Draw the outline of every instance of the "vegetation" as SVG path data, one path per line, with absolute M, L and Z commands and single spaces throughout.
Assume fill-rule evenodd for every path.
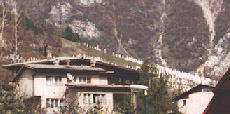
M 10 82 L 6 79 L 5 79 L 2 84 L 0 88 L 0 113 L 3 114 L 34 114 L 33 109 L 32 111 L 32 106 L 28 100 L 24 100 L 16 96 L 16 95 L 13 91 L 13 87 L 8 84 Z
M 35 51 L 38 52 L 42 55 L 45 56 L 46 56 L 47 52 L 52 50 L 52 54 L 55 56 L 59 56 L 60 48 L 62 47 L 61 42 L 61 32 L 59 28 L 54 26 L 53 25 L 49 23 L 45 20 L 36 21 L 36 22 L 24 15 L 23 18 L 23 27 L 26 31 L 26 33 L 29 33 L 29 36 L 27 36 L 33 45 L 35 44 L 32 43 L 37 43 L 34 45 L 39 46 L 39 49 Z M 22 37 L 25 39 L 26 36 Z M 32 32 L 27 32 L 30 31 Z
M 37 35 L 41 33 L 41 29 L 40 29 L 37 27 L 32 19 L 25 17 L 24 22 L 26 26 L 26 30 L 31 30 L 32 31 Z
M 124 97 L 122 103 L 122 107 L 121 107 L 114 111 L 117 112 L 119 113 L 117 114 L 121 113 L 122 114 L 135 114 L 134 106 L 132 105 L 130 101 L 131 97 L 128 95 Z
M 34 32 L 35 35 L 44 34 L 45 32 L 49 33 L 53 33 L 54 32 L 54 28 L 53 25 L 52 25 L 44 20 L 42 20 L 36 23 L 30 18 L 26 17 L 24 17 L 24 25 L 26 26 L 26 30 L 30 30 Z
M 158 71 L 155 65 L 146 60 L 141 67 L 140 71 L 139 69 L 140 75 L 139 85 L 145 85 L 149 87 L 148 92 L 148 101 L 152 101 L 150 102 L 148 102 L 148 106 L 149 112 L 151 114 L 165 114 L 169 112 L 173 112 L 175 114 L 179 113 L 178 110 L 177 105 L 173 103 L 172 102 L 172 101 L 168 94 L 167 89 L 167 80 L 163 79 L 162 77 L 158 78 Z M 146 105 L 145 107 L 144 102 L 144 97 L 143 93 L 139 93 L 137 99 L 138 100 L 137 111 L 139 113 L 144 113 Z
M 179 114 L 178 109 L 176 104 L 172 103 L 172 101 L 168 94 L 167 89 L 167 80 L 166 80 L 162 78 L 158 78 L 158 72 L 156 66 L 148 61 L 144 61 L 144 62 L 139 71 L 140 73 L 140 77 L 139 84 L 142 85 L 148 86 L 149 88 L 147 92 L 148 93 L 147 97 L 148 103 L 149 114 L 164 114 L 168 113 Z M 141 93 L 137 93 L 137 106 L 136 110 L 137 114 L 144 114 L 146 113 L 145 96 L 143 92 L 139 92 Z M 132 104 L 127 104 L 130 102 L 126 101 L 123 105 L 120 112 L 121 112 L 124 114 L 134 114 L 134 112 L 132 112 L 133 108 Z M 130 99 L 130 98 L 128 99 L 129 101 Z M 125 98 L 126 99 L 127 101 L 127 98 Z
M 97 102 L 95 106 L 94 106 L 86 112 L 90 113 L 88 114 L 103 114 L 104 110 L 103 112 L 103 106 L 99 103 L 101 102 Z
M 78 33 L 73 33 L 72 28 L 68 26 L 69 27 L 65 27 L 67 28 L 63 31 L 62 32 L 62 37 L 66 39 L 71 41 L 76 42 L 80 40 L 79 35 Z

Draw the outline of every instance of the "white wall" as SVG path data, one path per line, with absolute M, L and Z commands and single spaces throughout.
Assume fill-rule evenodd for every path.
M 77 77 L 78 77 L 77 79 L 76 85 L 77 84 L 79 84 L 78 81 L 79 83 L 79 79 L 78 78 L 81 77 L 86 77 L 86 78 L 90 77 L 91 79 L 91 83 L 89 84 L 96 85 L 107 85 L 108 83 L 107 77 L 102 77 L 98 75 L 86 74 L 82 75 L 84 74 L 76 74 L 72 76 Z
M 33 71 L 29 69 L 26 69 L 22 74 L 20 78 L 18 80 L 16 84 L 17 84 L 16 87 L 16 89 L 17 95 L 22 96 L 27 98 L 32 96 L 32 79 Z
M 179 111 L 184 114 L 202 114 L 205 109 L 211 100 L 214 94 L 212 93 L 214 92 L 199 92 L 191 94 L 190 94 L 187 99 L 181 99 L 177 102 L 178 104 Z M 186 100 L 186 106 L 183 106 L 183 100 Z
M 66 85 L 67 81 L 66 75 L 49 74 L 45 75 L 43 74 L 38 74 L 35 76 L 34 83 L 34 91 L 35 91 L 34 95 L 37 96 L 41 96 L 41 107 L 44 108 L 46 107 L 46 99 L 49 98 L 56 98 L 61 99 L 65 97 L 65 92 L 66 88 L 65 83 Z M 62 76 L 62 85 L 47 85 L 46 82 L 46 77 L 47 75 L 50 76 Z
M 103 78 L 98 75 L 93 75 L 91 79 L 91 84 L 96 85 L 107 85 L 108 83 L 108 82 L 107 78 Z

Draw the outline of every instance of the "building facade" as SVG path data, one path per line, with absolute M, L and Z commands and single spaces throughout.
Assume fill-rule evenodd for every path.
M 132 94 L 131 93 L 130 85 L 136 85 L 139 78 L 139 73 L 135 70 L 113 65 L 99 61 L 94 61 L 89 59 L 73 58 L 55 58 L 57 59 L 42 60 L 30 62 L 21 63 L 6 65 L 2 67 L 13 71 L 16 75 L 13 81 L 16 82 L 16 89 L 17 95 L 22 96 L 26 98 L 34 97 L 39 98 L 40 106 L 43 111 L 47 113 L 57 113 L 61 111 L 63 106 L 66 106 L 69 102 L 77 106 L 79 111 L 87 113 L 87 111 L 99 103 L 102 107 L 103 113 L 107 114 L 111 113 L 122 104 L 122 100 L 123 96 Z

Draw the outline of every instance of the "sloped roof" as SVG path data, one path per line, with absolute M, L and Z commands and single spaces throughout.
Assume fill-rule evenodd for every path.
M 48 69 L 53 70 L 59 70 L 74 71 L 85 71 L 100 72 L 105 72 L 107 71 L 102 68 L 98 68 L 89 66 L 71 66 L 61 65 L 57 65 L 41 64 L 24 64 L 19 70 L 16 76 L 13 80 L 13 82 L 15 82 L 25 70 L 26 68 L 31 69 L 45 69 L 50 70 Z
M 58 69 L 56 70 L 60 69 L 65 70 L 69 70 L 84 71 L 95 71 L 102 72 L 107 71 L 102 68 L 93 67 L 89 66 L 74 66 L 70 65 L 72 66 L 60 65 L 55 65 L 39 64 L 26 64 L 24 65 L 26 68 L 35 69 Z
M 196 85 L 198 86 L 194 87 L 188 91 L 183 93 L 183 94 L 180 95 L 173 99 L 175 101 L 180 100 L 178 99 L 183 99 L 187 98 L 189 94 L 192 94 L 197 92 L 201 92 L 202 87 L 203 88 L 208 88 L 213 89 L 215 88 L 208 85 Z
M 91 60 L 90 59 L 86 59 L 74 57 L 57 57 L 59 58 L 47 59 L 39 60 L 13 64 L 4 65 L 1 67 L 17 72 L 16 78 L 13 81 L 19 77 L 17 76 L 22 74 L 27 68 L 30 69 L 37 69 L 41 70 L 44 69 L 48 70 L 50 69 L 54 70 L 75 71 L 84 71 L 101 72 L 112 71 L 118 73 L 123 73 L 125 77 L 126 76 L 131 76 L 135 78 L 139 78 L 139 74 L 136 70 L 119 66 L 112 64 L 106 63 L 102 61 L 92 61 L 95 63 L 95 67 L 90 66 L 91 62 Z M 59 61 L 59 65 L 54 65 L 55 60 L 56 61 Z M 70 65 L 68 66 L 64 65 L 70 60 Z M 128 74 L 130 75 L 125 75 Z
M 203 114 L 213 114 L 217 113 L 224 114 L 229 114 L 230 112 L 229 108 L 228 107 L 230 103 L 229 104 L 230 98 L 230 67 L 228 70 L 223 76 L 216 86 L 216 88 L 214 90 L 214 95 L 210 102 L 209 103 L 207 107 L 204 111 Z
M 20 69 L 23 65 L 32 64 L 48 64 L 52 65 L 54 61 L 58 60 L 59 61 L 64 61 L 68 60 L 73 61 L 85 61 L 90 62 L 90 59 L 86 59 L 74 57 L 58 57 L 56 58 L 51 59 L 47 59 L 32 61 L 26 62 L 13 64 L 3 65 L 2 66 L 2 67 L 10 70 L 14 70 L 16 71 L 20 70 Z M 107 63 L 102 61 L 95 61 L 96 67 L 103 68 L 103 69 L 107 69 L 110 70 L 108 69 L 118 70 L 127 71 L 135 73 L 138 73 L 137 70 L 129 68 L 127 68 L 120 66 L 112 64 Z
M 85 59 L 73 57 L 56 57 L 58 58 L 48 59 L 44 59 L 40 60 L 30 61 L 19 63 L 12 64 L 2 65 L 2 67 L 10 70 L 15 69 L 13 68 L 20 69 L 20 67 L 21 67 L 26 64 L 47 64 L 48 63 L 53 64 L 53 61 L 58 60 L 59 61 L 74 60 L 82 60 L 80 61 L 84 60 L 91 61 L 89 59 Z
M 230 80 L 230 67 L 228 70 L 223 76 L 216 86 L 214 90 L 214 93 L 216 93 L 228 90 L 230 91 L 230 82 L 229 84 Z

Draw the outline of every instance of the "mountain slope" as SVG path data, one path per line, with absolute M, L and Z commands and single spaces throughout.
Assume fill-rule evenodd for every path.
M 230 57 L 229 34 L 230 22 L 228 21 L 230 18 L 229 12 L 230 8 L 230 4 L 229 0 L 148 0 L 70 0 L 18 0 L 18 8 L 36 21 L 43 19 L 45 19 L 49 22 L 62 28 L 69 26 L 83 38 L 90 40 L 94 45 L 98 45 L 103 49 L 107 49 L 110 53 L 114 52 L 119 53 L 125 56 L 131 56 L 143 59 L 148 58 L 164 66 L 187 72 L 195 72 L 207 76 L 221 76 L 230 65 L 228 61 Z

